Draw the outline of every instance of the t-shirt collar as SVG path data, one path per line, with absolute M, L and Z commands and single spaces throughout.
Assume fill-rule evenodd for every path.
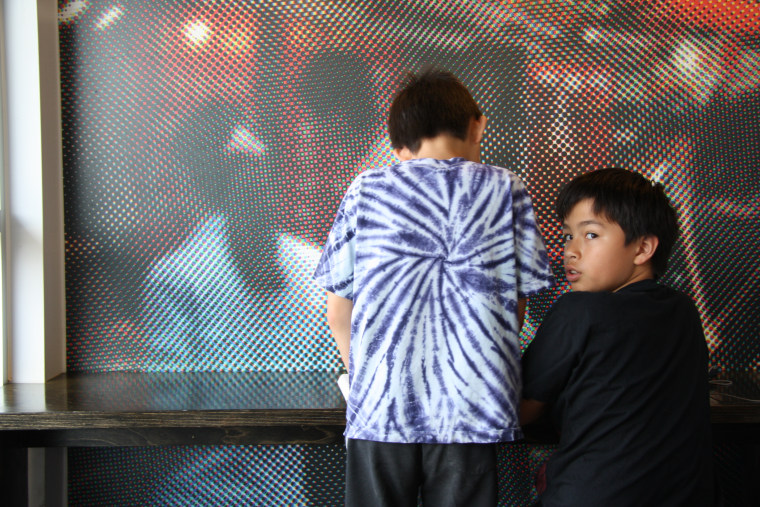
M 618 290 L 617 292 L 639 291 L 643 291 L 650 290 L 658 286 L 658 282 L 652 278 L 635 282 L 625 286 Z

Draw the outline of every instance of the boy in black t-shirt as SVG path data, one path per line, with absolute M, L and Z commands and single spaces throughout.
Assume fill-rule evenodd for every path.
M 697 308 L 686 295 L 656 283 L 655 278 L 663 273 L 678 232 L 677 218 L 660 185 L 652 183 L 639 174 L 620 169 L 603 169 L 578 176 L 560 192 L 556 207 L 565 235 L 564 266 L 573 291 L 562 296 L 548 313 L 523 357 L 523 395 L 521 423 L 533 421 L 548 406 L 561 435 L 557 449 L 546 465 L 545 489 L 539 492 L 539 506 L 698 506 L 714 504 L 711 428 L 709 418 L 708 353 Z

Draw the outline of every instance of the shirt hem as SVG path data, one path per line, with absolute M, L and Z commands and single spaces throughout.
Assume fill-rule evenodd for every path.
M 365 430 L 348 428 L 343 434 L 347 439 L 364 440 L 391 443 L 426 444 L 443 444 L 466 443 L 481 444 L 511 442 L 525 438 L 521 429 L 507 429 L 477 433 L 469 432 L 454 432 L 442 435 L 433 435 L 429 433 L 389 434 L 379 434 Z

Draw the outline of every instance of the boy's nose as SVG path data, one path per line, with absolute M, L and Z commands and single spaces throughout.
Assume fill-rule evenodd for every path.
M 572 258 L 574 259 L 578 257 L 577 249 L 573 248 L 573 243 L 571 239 L 570 241 L 566 242 L 564 249 L 564 255 L 566 259 Z

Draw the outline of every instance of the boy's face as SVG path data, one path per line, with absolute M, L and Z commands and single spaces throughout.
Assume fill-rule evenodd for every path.
M 593 199 L 585 199 L 575 205 L 563 223 L 563 233 L 565 238 L 564 257 L 565 274 L 574 291 L 616 291 L 625 286 L 638 281 L 654 277 L 649 260 L 654 250 L 650 244 L 653 238 L 642 238 L 625 245 L 625 234 L 620 225 L 593 212 Z

